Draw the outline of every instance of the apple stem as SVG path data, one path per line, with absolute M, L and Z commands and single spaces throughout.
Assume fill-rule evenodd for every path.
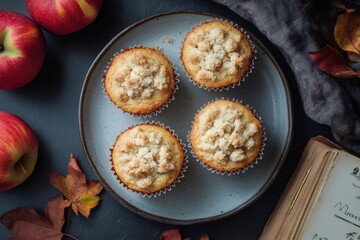
M 20 163 L 19 164 L 19 165 L 22 170 L 25 175 L 27 172 L 23 165 Z
M 0 44 L 0 52 L 4 51 L 5 48 L 4 45 Z

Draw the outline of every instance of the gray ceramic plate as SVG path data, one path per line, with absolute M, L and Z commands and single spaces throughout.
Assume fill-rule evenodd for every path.
M 202 21 L 214 18 L 215 16 L 201 13 L 177 12 L 151 17 L 135 24 L 121 32 L 110 41 L 100 53 L 91 66 L 86 77 L 81 94 L 79 110 L 79 120 L 81 136 L 84 149 L 90 164 L 98 178 L 113 197 L 127 208 L 147 218 L 162 222 L 177 224 L 189 224 L 217 220 L 234 214 L 248 206 L 261 196 L 277 175 L 287 154 L 292 137 L 292 104 L 286 81 L 280 68 L 265 46 L 254 36 L 248 32 L 257 52 L 257 58 L 255 62 L 255 69 L 241 85 L 229 90 L 220 92 L 209 92 L 195 86 L 188 80 L 179 59 L 180 46 L 186 33 L 195 25 Z M 189 167 L 182 181 L 171 191 L 156 198 L 148 198 L 137 195 L 127 190 L 121 186 L 111 171 L 111 164 L 109 158 L 111 148 L 118 134 L 129 126 L 149 119 L 141 119 L 125 114 L 110 102 L 103 89 L 102 78 L 107 65 L 114 53 L 133 45 L 144 45 L 152 47 L 161 47 L 166 55 L 172 60 L 180 75 L 179 89 L 175 94 L 175 100 L 164 110 L 160 114 L 150 119 L 162 122 L 173 129 L 185 143 L 194 115 L 203 104 L 216 98 L 235 98 L 255 109 L 258 115 L 262 117 L 268 139 L 265 148 L 263 158 L 259 163 L 245 172 L 235 176 L 219 175 L 210 172 L 189 156 Z M 169 43 L 163 41 L 164 36 L 170 37 L 175 42 Z

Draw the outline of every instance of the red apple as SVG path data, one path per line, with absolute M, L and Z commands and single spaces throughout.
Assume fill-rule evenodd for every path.
M 79 31 L 94 21 L 98 14 L 101 8 L 103 0 L 26 0 L 26 6 L 32 18 L 40 25 L 45 29 L 50 32 L 60 35 L 64 35 Z
M 38 150 L 38 144 L 36 136 L 28 124 L 24 120 L 13 114 L 5 112 L 0 112 L 0 191 L 5 191 L 14 188 L 26 180 L 32 173 L 37 162 Z
M 14 89 L 22 86 L 28 83 L 34 79 L 43 65 L 46 53 L 46 47 L 44 35 L 36 23 L 35 23 L 29 18 L 22 14 L 10 11 L 0 10 L 0 89 Z

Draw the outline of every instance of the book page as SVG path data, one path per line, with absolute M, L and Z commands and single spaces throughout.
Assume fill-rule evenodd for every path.
M 319 136 L 309 140 L 303 152 L 298 165 L 287 185 L 277 205 L 265 226 L 259 240 L 269 240 L 300 239 L 304 231 L 306 224 L 320 194 L 326 180 L 328 172 L 332 169 L 333 163 L 339 151 L 338 146 L 323 137 Z
M 341 239 L 348 240 L 360 240 L 360 159 L 344 151 L 340 151 L 334 162 L 333 168 L 329 172 L 328 177 L 308 221 L 301 239 L 306 240 L 337 240 Z

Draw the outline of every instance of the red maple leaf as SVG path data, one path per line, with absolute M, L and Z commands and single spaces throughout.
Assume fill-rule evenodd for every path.
M 95 180 L 86 181 L 86 175 L 82 171 L 79 166 L 74 156 L 71 154 L 70 160 L 68 166 L 68 173 L 66 177 L 63 176 L 59 173 L 54 171 L 49 173 L 49 179 L 52 185 L 60 191 L 70 203 L 72 208 L 77 216 L 79 211 L 83 216 L 88 217 L 91 209 L 98 205 L 100 198 L 98 195 L 104 187 L 97 181 Z

